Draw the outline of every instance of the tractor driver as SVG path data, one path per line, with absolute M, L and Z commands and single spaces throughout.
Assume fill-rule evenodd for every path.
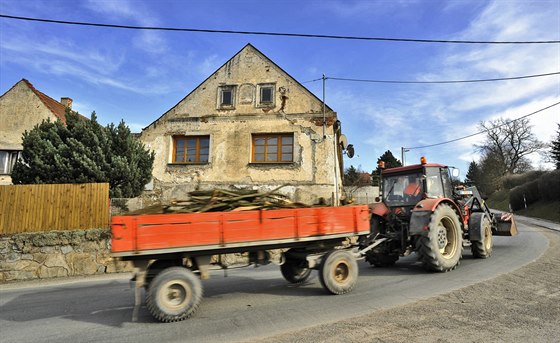
M 409 198 L 416 198 L 420 196 L 421 190 L 421 184 L 419 179 L 415 177 L 411 176 L 410 176 L 408 181 L 408 185 L 405 188 L 403 194 Z

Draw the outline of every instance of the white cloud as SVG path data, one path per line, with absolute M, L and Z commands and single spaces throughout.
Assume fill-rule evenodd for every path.
M 153 12 L 146 8 L 142 3 L 126 0 L 112 1 L 114 0 L 89 0 L 84 4 L 87 9 L 93 12 L 104 15 L 113 20 L 127 19 L 132 21 L 131 25 L 146 26 L 160 26 L 160 21 L 154 16 Z M 134 33 L 133 45 L 137 48 L 149 53 L 158 54 L 163 54 L 169 50 L 168 44 L 162 33 L 155 31 L 142 30 Z M 116 23 L 125 25 L 126 23 Z

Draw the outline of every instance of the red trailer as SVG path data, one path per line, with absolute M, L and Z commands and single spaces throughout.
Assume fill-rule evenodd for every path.
M 345 244 L 351 238 L 370 234 L 369 210 L 366 204 L 362 206 L 320 207 L 291 209 L 177 214 L 150 214 L 112 217 L 112 255 L 121 259 L 132 261 L 135 268 L 135 318 L 138 310 L 141 288 L 146 288 L 146 306 L 155 319 L 166 322 L 183 320 L 192 315 L 200 304 L 203 292 L 200 280 L 209 278 L 209 269 L 213 267 L 225 267 L 218 262 L 211 262 L 212 256 L 233 253 L 248 253 L 250 262 L 256 264 L 266 264 L 274 261 L 266 251 L 274 249 L 284 249 L 281 258 L 277 260 L 283 277 L 291 283 L 303 283 L 309 276 L 312 269 L 318 270 L 321 284 L 331 294 L 343 294 L 351 291 L 357 282 L 358 270 L 356 259 L 360 254 L 351 252 L 352 245 Z

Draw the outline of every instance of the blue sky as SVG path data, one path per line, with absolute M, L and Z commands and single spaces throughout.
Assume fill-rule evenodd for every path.
M 0 18 L 0 93 L 4 93 L 20 79 L 26 78 L 39 90 L 56 99 L 72 97 L 75 109 L 87 116 L 95 110 L 101 123 L 125 121 L 134 131 L 138 132 L 178 102 L 246 44 L 251 43 L 301 83 L 325 76 L 330 77 L 387 80 L 457 80 L 511 77 L 560 71 L 560 44 L 512 45 L 472 45 L 341 40 L 201 33 L 126 30 L 29 22 Z M 427 0 L 363 1 L 238 1 L 56 0 L 44 1 L 0 0 L 0 14 L 73 21 L 142 26 L 158 26 L 226 30 L 280 32 L 356 36 L 457 40 L 511 41 L 560 40 L 560 0 L 513 1 L 433 1 Z M 500 117 L 517 118 L 560 101 L 560 75 L 539 78 L 498 82 L 458 84 L 395 84 L 361 83 L 326 80 L 326 103 L 338 113 L 345 134 L 357 150 L 354 159 L 345 159 L 345 167 L 352 165 L 368 172 L 374 169 L 379 156 L 389 149 L 400 159 L 401 147 L 413 147 L 442 142 L 476 132 L 478 123 Z M 463 178 L 470 161 L 479 159 L 473 145 L 482 142 L 480 136 L 432 148 L 411 150 L 405 154 L 407 163 L 416 163 L 423 154 L 431 161 L 460 167 Z M 534 134 L 547 143 L 554 137 L 560 118 L 560 105 L 530 117 Z M 321 81 L 303 84 L 318 96 L 322 96 Z M 551 167 L 536 154 L 531 157 L 536 167 Z

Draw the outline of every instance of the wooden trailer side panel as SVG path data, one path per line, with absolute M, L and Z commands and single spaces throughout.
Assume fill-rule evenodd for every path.
M 296 239 L 317 236 L 326 236 L 346 233 L 351 234 L 363 233 L 369 231 L 369 209 L 365 206 L 327 207 L 292 209 L 234 212 L 221 212 L 178 214 L 152 214 L 133 216 L 116 216 L 112 218 L 112 231 L 113 237 L 112 252 L 130 252 L 185 247 L 217 245 L 226 247 L 230 244 L 260 241 L 269 241 L 285 239 Z

